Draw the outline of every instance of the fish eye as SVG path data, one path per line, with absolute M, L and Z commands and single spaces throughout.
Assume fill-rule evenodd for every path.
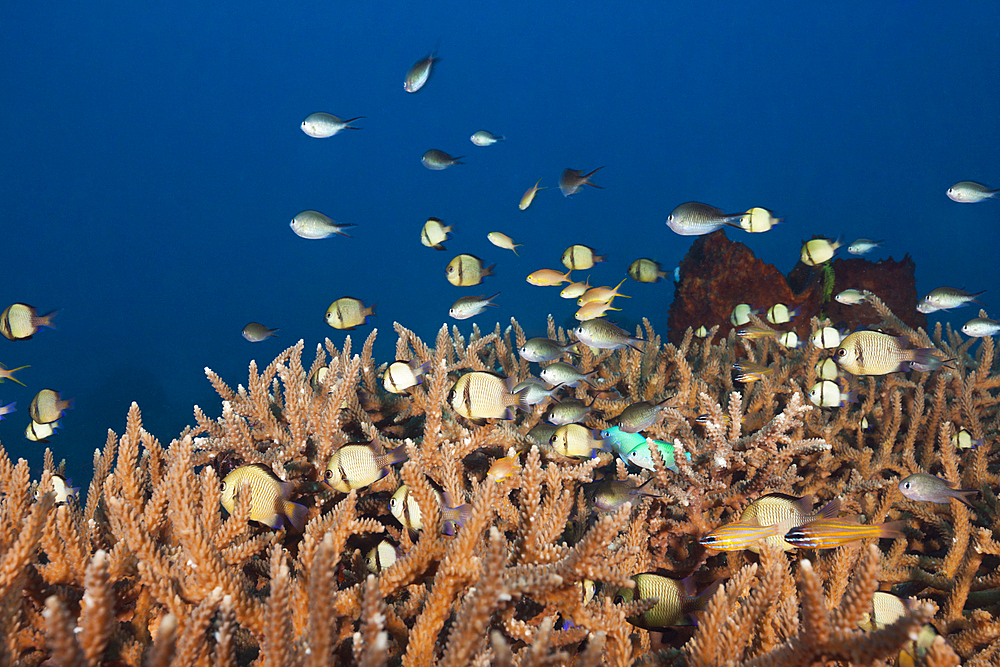
M 909 482 L 905 482 L 904 484 L 904 488 L 907 489 L 909 489 L 911 485 L 911 483 Z
M 839 357 L 844 357 L 846 354 L 846 348 L 841 348 L 837 350 L 836 355 Z
M 226 483 L 227 482 L 223 481 L 221 483 L 221 491 L 223 491 L 223 493 L 226 489 Z
M 397 499 L 395 498 L 391 498 L 389 504 L 391 509 L 397 505 Z
M 624 600 L 623 596 L 619 595 L 616 595 L 613 601 L 614 604 L 619 605 L 617 604 L 621 604 L 625 601 Z
M 327 469 L 324 473 L 324 478 L 328 480 L 332 478 L 332 471 L 331 469 Z

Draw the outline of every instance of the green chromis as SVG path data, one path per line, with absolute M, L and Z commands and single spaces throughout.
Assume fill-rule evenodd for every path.
M 302 122 L 300 127 L 304 133 L 313 138 L 328 138 L 333 136 L 345 129 L 362 129 L 358 127 L 350 125 L 351 122 L 365 118 L 362 116 L 344 120 L 334 115 L 321 112 L 316 112 L 306 117 Z
M 332 488 L 345 494 L 351 490 L 364 488 L 386 476 L 389 472 L 388 468 L 392 465 L 407 460 L 405 446 L 401 445 L 391 452 L 381 454 L 375 451 L 370 443 L 354 443 L 343 445 L 331 457 L 324 475 L 325 482 Z
M 487 297 L 482 295 L 461 297 L 455 301 L 449 310 L 449 316 L 454 319 L 461 320 L 468 319 L 483 312 L 488 306 L 499 307 L 491 301 L 501 293 L 497 292 L 492 295 Z
M 553 361 L 560 358 L 563 354 L 576 354 L 577 341 L 565 345 L 548 338 L 537 337 L 529 339 L 519 348 L 518 353 L 521 358 L 531 362 L 544 362 Z
M 480 130 L 471 135 L 470 140 L 474 145 L 482 147 L 489 146 L 501 141 L 505 140 L 505 136 L 497 136 L 485 130 Z
M 235 511 L 237 496 L 243 488 L 250 494 L 251 502 L 250 519 L 264 524 L 276 529 L 281 529 L 284 517 L 299 531 L 303 531 L 307 509 L 303 505 L 287 500 L 293 489 L 292 483 L 279 480 L 271 470 L 261 465 L 245 465 L 232 470 L 222 481 L 221 504 L 231 514 Z
M 433 64 L 438 60 L 436 47 L 431 53 L 411 66 L 406 75 L 404 81 L 404 90 L 409 93 L 414 93 L 420 90 L 427 82 L 431 74 Z
M 336 234 L 350 238 L 343 230 L 356 225 L 347 223 L 335 223 L 333 219 L 318 211 L 308 210 L 299 213 L 290 221 L 290 227 L 295 234 L 303 238 L 313 240 L 329 238 Z
M 964 290 L 948 287 L 940 287 L 933 290 L 924 297 L 921 304 L 932 312 L 939 310 L 947 310 L 963 306 L 969 303 L 979 303 L 974 297 L 981 295 L 984 291 L 974 293 L 970 293 Z
M 632 624 L 638 627 L 649 629 L 694 624 L 690 613 L 704 609 L 708 601 L 718 588 L 721 580 L 714 583 L 699 595 L 694 595 L 693 582 L 690 577 L 682 581 L 651 573 L 643 573 L 631 577 L 636 587 L 619 589 L 614 599 L 615 605 L 653 597 L 659 598 L 657 604 L 646 613 L 626 619 Z
M 591 406 L 583 403 L 581 400 L 567 398 L 557 402 L 543 415 L 543 419 L 553 425 L 560 426 L 572 423 L 577 423 L 582 421 L 590 414 L 592 410 Z
M 953 498 L 969 507 L 973 507 L 968 497 L 979 496 L 979 491 L 975 489 L 955 489 L 952 483 L 939 477 L 925 473 L 914 473 L 898 482 L 898 488 L 903 495 L 912 500 L 944 504 L 948 504 L 949 498 Z
M 962 333 L 970 337 L 988 337 L 996 335 L 1000 332 L 1000 323 L 999 321 L 983 317 L 979 317 L 968 321 L 961 328 Z
M 669 399 L 660 403 L 654 404 L 648 401 L 642 401 L 630 404 L 619 416 L 619 426 L 622 431 L 632 434 L 638 433 L 651 427 L 661 419 L 663 409 L 667 408 Z

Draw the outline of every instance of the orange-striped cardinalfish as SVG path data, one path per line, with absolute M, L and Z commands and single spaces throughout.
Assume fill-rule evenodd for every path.
M 780 525 L 759 526 L 747 521 L 738 521 L 719 526 L 702 537 L 699 541 L 703 546 L 720 551 L 736 551 L 750 548 L 768 538 L 778 534 Z
M 789 543 L 801 548 L 832 549 L 866 538 L 904 538 L 901 529 L 905 522 L 897 521 L 874 525 L 859 524 L 856 517 L 843 517 L 835 519 L 818 520 L 805 525 L 796 527 L 788 531 L 783 539 Z
M 753 362 L 743 360 L 733 364 L 733 366 L 739 373 L 735 379 L 737 382 L 746 383 L 751 383 L 763 379 L 764 377 L 772 374 L 774 369 L 770 366 L 766 366 Z
M 749 324 L 737 330 L 737 335 L 743 338 L 751 339 L 755 339 L 771 337 L 777 337 L 780 333 L 771 327 L 761 325 Z

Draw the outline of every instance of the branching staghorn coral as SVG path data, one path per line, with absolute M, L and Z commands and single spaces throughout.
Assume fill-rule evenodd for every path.
M 520 324 L 466 335 L 442 326 L 432 347 L 397 323 L 396 358 L 430 363 L 423 383 L 399 395 L 384 391 L 373 355 L 374 330 L 356 355 L 348 337 L 340 350 L 327 340 L 307 365 L 299 342 L 234 389 L 210 370 L 206 373 L 223 402 L 216 418 L 195 407 L 195 424 L 166 446 L 143 429 L 139 407 L 132 405 L 123 435 L 111 433 L 96 457 L 86 503 L 55 504 L 52 477 L 60 472 L 48 453 L 39 481 L 32 483 L 26 462 L 11 462 L 0 448 L 0 665 L 77 664 L 441 665 L 644 664 L 738 665 L 878 664 L 895 656 L 917 628 L 929 622 L 940 637 L 916 656 L 919 665 L 994 664 L 1000 652 L 1000 504 L 997 500 L 1000 386 L 991 338 L 971 347 L 950 330 L 910 331 L 872 296 L 884 328 L 923 346 L 936 346 L 951 363 L 937 371 L 846 379 L 860 394 L 860 403 L 825 409 L 807 404 L 816 362 L 829 353 L 809 345 L 792 351 L 770 340 L 686 336 L 679 346 L 661 342 L 648 321 L 636 329 L 642 350 L 581 350 L 566 356 L 594 379 L 562 394 L 593 404 L 588 427 L 608 428 L 631 402 L 663 403 L 663 417 L 644 434 L 675 445 L 672 467 L 651 447 L 652 472 L 600 457 L 578 460 L 558 456 L 528 432 L 542 422 L 543 405 L 507 421 L 475 423 L 453 413 L 447 395 L 462 372 L 497 369 L 521 381 L 534 369 L 516 353 L 527 337 Z M 765 493 L 810 494 L 820 503 L 835 499 L 866 523 L 905 520 L 905 538 L 836 550 L 717 554 L 697 541 Z M 700 628 L 658 634 L 627 622 L 655 605 L 651 598 L 615 605 L 616 592 L 644 572 L 691 579 L 700 590 L 719 577 L 729 577 L 701 614 Z M 295 488 L 290 499 L 307 506 L 305 530 L 271 529 L 253 521 L 250 498 L 239 495 L 231 514 L 222 512 L 220 482 L 234 466 L 263 465 Z M 322 482 L 332 452 L 351 442 L 369 442 L 378 453 L 403 445 L 410 459 L 370 485 L 341 495 Z M 972 506 L 919 503 L 901 496 L 896 483 L 913 472 L 928 472 L 982 493 Z M 856 626 L 879 588 L 910 599 L 904 618 L 883 630 L 865 632 Z M 591 486 L 609 478 L 628 479 L 649 491 L 604 514 L 593 507 Z M 408 530 L 389 512 L 389 498 L 405 482 L 424 519 L 422 531 Z M 472 509 L 455 536 L 443 535 L 442 494 Z M 771 374 L 752 384 L 735 383 L 730 366 L 743 358 L 773 367 Z M 367 569 L 368 554 L 384 540 L 399 554 L 394 564 Z M 485 471 L 508 452 L 519 452 L 519 467 L 495 482 Z M 961 428 L 985 442 L 974 449 L 956 449 L 951 438 Z M 567 344 L 573 338 L 549 319 L 548 336 Z

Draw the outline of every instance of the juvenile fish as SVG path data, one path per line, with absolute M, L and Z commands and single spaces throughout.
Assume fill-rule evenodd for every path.
M 400 550 L 386 539 L 380 542 L 368 552 L 365 562 L 367 569 L 373 573 L 377 574 L 390 567 L 398 560 L 401 555 Z
M 349 124 L 352 122 L 366 117 L 362 116 L 344 120 L 334 115 L 322 112 L 318 112 L 309 115 L 302 122 L 300 126 L 303 132 L 309 136 L 315 138 L 328 138 L 333 136 L 346 129 L 353 129 L 358 130 L 363 129 Z
M 539 181 L 532 187 L 527 190 L 522 197 L 519 203 L 519 210 L 526 210 L 531 204 L 537 193 L 540 189 L 546 189 L 548 186 L 540 187 L 539 188 L 540 178 Z
M 971 181 L 962 181 L 954 185 L 947 190 L 947 196 L 954 201 L 961 203 L 977 203 L 987 199 L 996 198 L 1000 195 L 1000 190 L 989 190 L 987 186 Z
M 554 397 L 554 395 L 558 390 L 558 386 L 550 388 L 546 387 L 546 384 L 531 376 L 514 386 L 511 392 L 516 393 L 527 390 L 524 394 L 524 401 L 527 405 L 531 406 L 540 404 L 546 400 Z
M 775 369 L 771 366 L 766 366 L 745 360 L 736 362 L 732 366 L 739 372 L 735 379 L 739 383 L 751 383 L 762 379 L 767 376 L 772 374 Z
M 328 325 L 336 329 L 351 330 L 358 326 L 367 324 L 369 316 L 375 316 L 375 303 L 366 308 L 361 300 L 351 297 L 342 297 L 331 304 L 325 313 L 325 319 Z
M 515 244 L 513 240 L 508 236 L 500 232 L 492 232 L 487 235 L 488 240 L 494 245 L 500 248 L 511 250 L 517 256 L 518 254 L 516 250 L 517 247 L 520 247 L 524 244 Z
M 440 219 L 433 217 L 429 217 L 422 228 L 421 233 L 421 243 L 425 246 L 441 251 L 446 250 L 442 243 L 449 239 L 449 235 L 452 231 L 452 226 L 445 226 Z
M 642 401 L 630 404 L 619 416 L 618 420 L 620 429 L 627 433 L 638 433 L 650 428 L 662 418 L 662 412 L 667 406 L 669 399 L 658 404 L 654 404 L 648 401 Z
M 784 304 L 778 303 L 769 308 L 766 314 L 766 320 L 774 324 L 782 324 L 790 322 L 801 313 L 801 308 L 796 308 L 791 310 Z
M 858 239 L 849 245 L 847 249 L 848 253 L 855 255 L 863 255 L 878 247 L 881 247 L 884 241 L 875 241 L 861 238 L 863 239 Z
M 683 236 L 691 236 L 708 234 L 728 225 L 733 227 L 740 228 L 744 214 L 726 214 L 721 209 L 699 202 L 687 202 L 676 207 L 668 217 L 666 223 L 669 228 L 676 233 Z
M 498 296 L 500 291 L 488 297 L 480 296 L 470 296 L 462 297 L 456 300 L 449 310 L 449 314 L 453 319 L 462 320 L 470 318 L 481 313 L 489 306 L 498 307 L 494 302 L 493 304 L 492 299 Z
M 473 134 L 470 139 L 474 145 L 482 147 L 489 146 L 498 142 L 506 140 L 504 136 L 496 136 L 485 130 L 479 130 Z
M 522 467 L 517 456 L 509 456 L 497 460 L 493 463 L 487 473 L 487 479 L 496 482 L 500 481 L 515 474 L 522 469 Z
M 306 239 L 315 240 L 329 238 L 335 234 L 350 238 L 343 230 L 357 225 L 346 223 L 335 223 L 331 218 L 317 211 L 308 210 L 299 213 L 290 221 L 290 227 L 295 234 Z
M 653 481 L 652 477 L 637 486 L 632 480 L 618 480 L 614 479 L 601 482 L 590 489 L 588 494 L 595 507 L 601 511 L 606 512 L 618 511 L 627 501 L 636 504 L 641 497 L 658 498 L 662 496 L 651 492 L 645 488 Z
M 460 254 L 453 258 L 446 268 L 446 278 L 454 286 L 471 286 L 480 284 L 484 277 L 494 275 L 495 264 L 485 267 L 481 259 L 471 254 Z
M 898 487 L 902 494 L 912 500 L 948 504 L 949 498 L 953 498 L 969 507 L 974 508 L 968 497 L 978 496 L 980 492 L 975 489 L 955 489 L 952 483 L 939 477 L 922 472 L 912 474 L 899 482 Z

